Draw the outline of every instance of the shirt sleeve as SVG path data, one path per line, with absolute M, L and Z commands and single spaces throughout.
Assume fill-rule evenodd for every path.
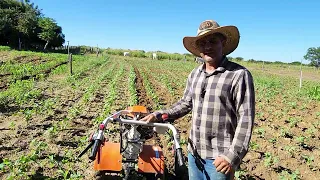
M 187 82 L 186 83 L 186 87 L 184 91 L 183 97 L 177 102 L 170 107 L 169 109 L 161 110 L 154 112 L 154 113 L 158 118 L 159 114 L 168 114 L 169 118 L 176 119 L 180 118 L 189 113 L 192 109 L 192 94 L 193 90 L 192 85 L 192 80 L 193 72 L 191 72 L 188 76 Z
M 253 125 L 255 116 L 255 96 L 253 79 L 251 74 L 248 70 L 244 70 L 237 83 L 235 89 L 234 93 L 236 109 L 237 117 L 237 124 L 235 133 L 234 138 L 230 147 L 228 151 L 221 156 L 225 158 L 233 167 L 235 169 L 237 169 L 248 150 L 249 144 L 252 134 Z

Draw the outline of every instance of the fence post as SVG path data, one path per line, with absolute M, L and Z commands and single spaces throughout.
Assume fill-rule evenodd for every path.
M 97 43 L 97 48 L 96 55 L 98 58 L 99 52 L 99 48 Z
M 68 43 L 67 48 L 68 52 L 68 56 L 70 52 L 69 49 L 69 41 L 67 41 Z
M 69 57 L 70 70 L 70 74 L 73 75 L 72 68 L 72 52 L 71 54 L 70 52 Z
M 299 91 L 301 89 L 302 85 L 302 60 L 301 58 L 300 71 L 300 78 Z

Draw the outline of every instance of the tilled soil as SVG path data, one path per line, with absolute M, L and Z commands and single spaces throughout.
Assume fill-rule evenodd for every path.
M 74 159 L 88 143 L 87 139 L 91 133 L 96 131 L 97 125 L 106 115 L 102 114 L 106 111 L 105 103 L 110 101 L 112 108 L 108 110 L 108 114 L 126 108 L 130 96 L 127 88 L 129 67 L 133 66 L 136 76 L 136 89 L 138 97 L 138 104 L 147 107 L 150 112 L 156 111 L 156 104 L 148 94 L 141 73 L 144 72 L 156 93 L 163 108 L 169 107 L 181 97 L 184 89 L 174 85 L 175 95 L 171 95 L 163 84 L 154 77 L 163 71 L 156 68 L 149 71 L 133 61 L 123 66 L 124 72 L 117 80 L 115 91 L 116 95 L 113 100 L 110 83 L 121 67 L 122 61 L 113 61 L 88 70 L 76 81 L 80 84 L 69 82 L 66 74 L 49 75 L 42 81 L 36 82 L 36 87 L 42 91 L 39 99 L 35 99 L 24 105 L 11 104 L 0 112 L 0 164 L 7 159 L 16 164 L 12 170 L 0 172 L 0 179 L 6 179 L 12 171 L 17 173 L 19 169 L 23 171 L 24 166 L 29 171 L 25 172 L 32 179 L 63 179 L 64 174 L 69 178 L 81 174 L 84 179 L 94 179 L 93 163 L 87 159 L 89 152 L 79 160 Z M 271 99 L 257 99 L 256 117 L 254 130 L 249 151 L 241 165 L 238 175 L 241 179 L 283 179 L 293 179 L 297 177 L 304 179 L 315 179 L 320 173 L 320 148 L 320 105 L 318 101 L 310 100 L 300 97 L 290 97 L 284 93 L 280 93 Z M 177 179 L 174 170 L 174 156 L 167 136 L 154 134 L 153 138 L 148 140 L 146 144 L 154 144 L 160 146 L 164 152 L 166 165 L 168 173 L 168 179 Z M 181 139 L 186 141 L 190 127 L 190 114 L 177 120 L 173 123 L 180 133 Z M 97 80 L 97 76 L 106 71 L 103 69 L 112 69 L 111 73 L 100 82 L 98 88 L 87 102 L 83 100 L 89 86 Z M 118 141 L 118 130 L 116 126 L 109 126 L 113 128 L 109 133 L 110 140 Z M 37 154 L 35 161 L 20 157 L 34 157 L 33 153 Z M 187 169 L 183 169 L 184 179 L 188 178 Z M 186 144 L 182 144 L 183 152 L 187 156 Z M 25 57 L 19 57 L 16 61 L 24 61 Z M 258 95 L 266 92 L 257 91 Z M 166 72 L 171 75 L 175 72 Z

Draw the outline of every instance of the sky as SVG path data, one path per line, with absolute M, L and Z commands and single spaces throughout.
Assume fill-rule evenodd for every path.
M 202 21 L 211 19 L 217 21 L 220 26 L 231 25 L 238 27 L 240 34 L 240 41 L 237 49 L 228 56 L 235 57 L 242 57 L 246 60 L 251 59 L 267 61 L 280 61 L 285 62 L 302 61 L 309 47 L 320 47 L 320 0 L 270 0 L 266 1 L 248 0 L 231 0 L 227 1 L 207 0 L 122 0 L 93 0 L 89 1 L 81 0 L 30 0 L 41 9 L 43 14 L 56 20 L 65 35 L 65 40 L 74 46 L 80 45 L 95 46 L 102 48 L 118 48 L 134 50 L 157 51 L 162 51 L 170 53 L 188 53 L 181 42 L 184 36 L 196 36 L 197 30 Z

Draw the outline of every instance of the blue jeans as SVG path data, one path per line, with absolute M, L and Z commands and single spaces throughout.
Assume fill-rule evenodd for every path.
M 217 173 L 216 168 L 213 163 L 215 161 L 212 159 L 205 159 L 197 161 L 202 163 L 196 163 L 196 160 L 194 156 L 190 153 L 188 153 L 188 164 L 189 180 L 230 180 L 231 173 L 230 175 L 230 173 L 226 175 L 220 172 L 218 172 Z

